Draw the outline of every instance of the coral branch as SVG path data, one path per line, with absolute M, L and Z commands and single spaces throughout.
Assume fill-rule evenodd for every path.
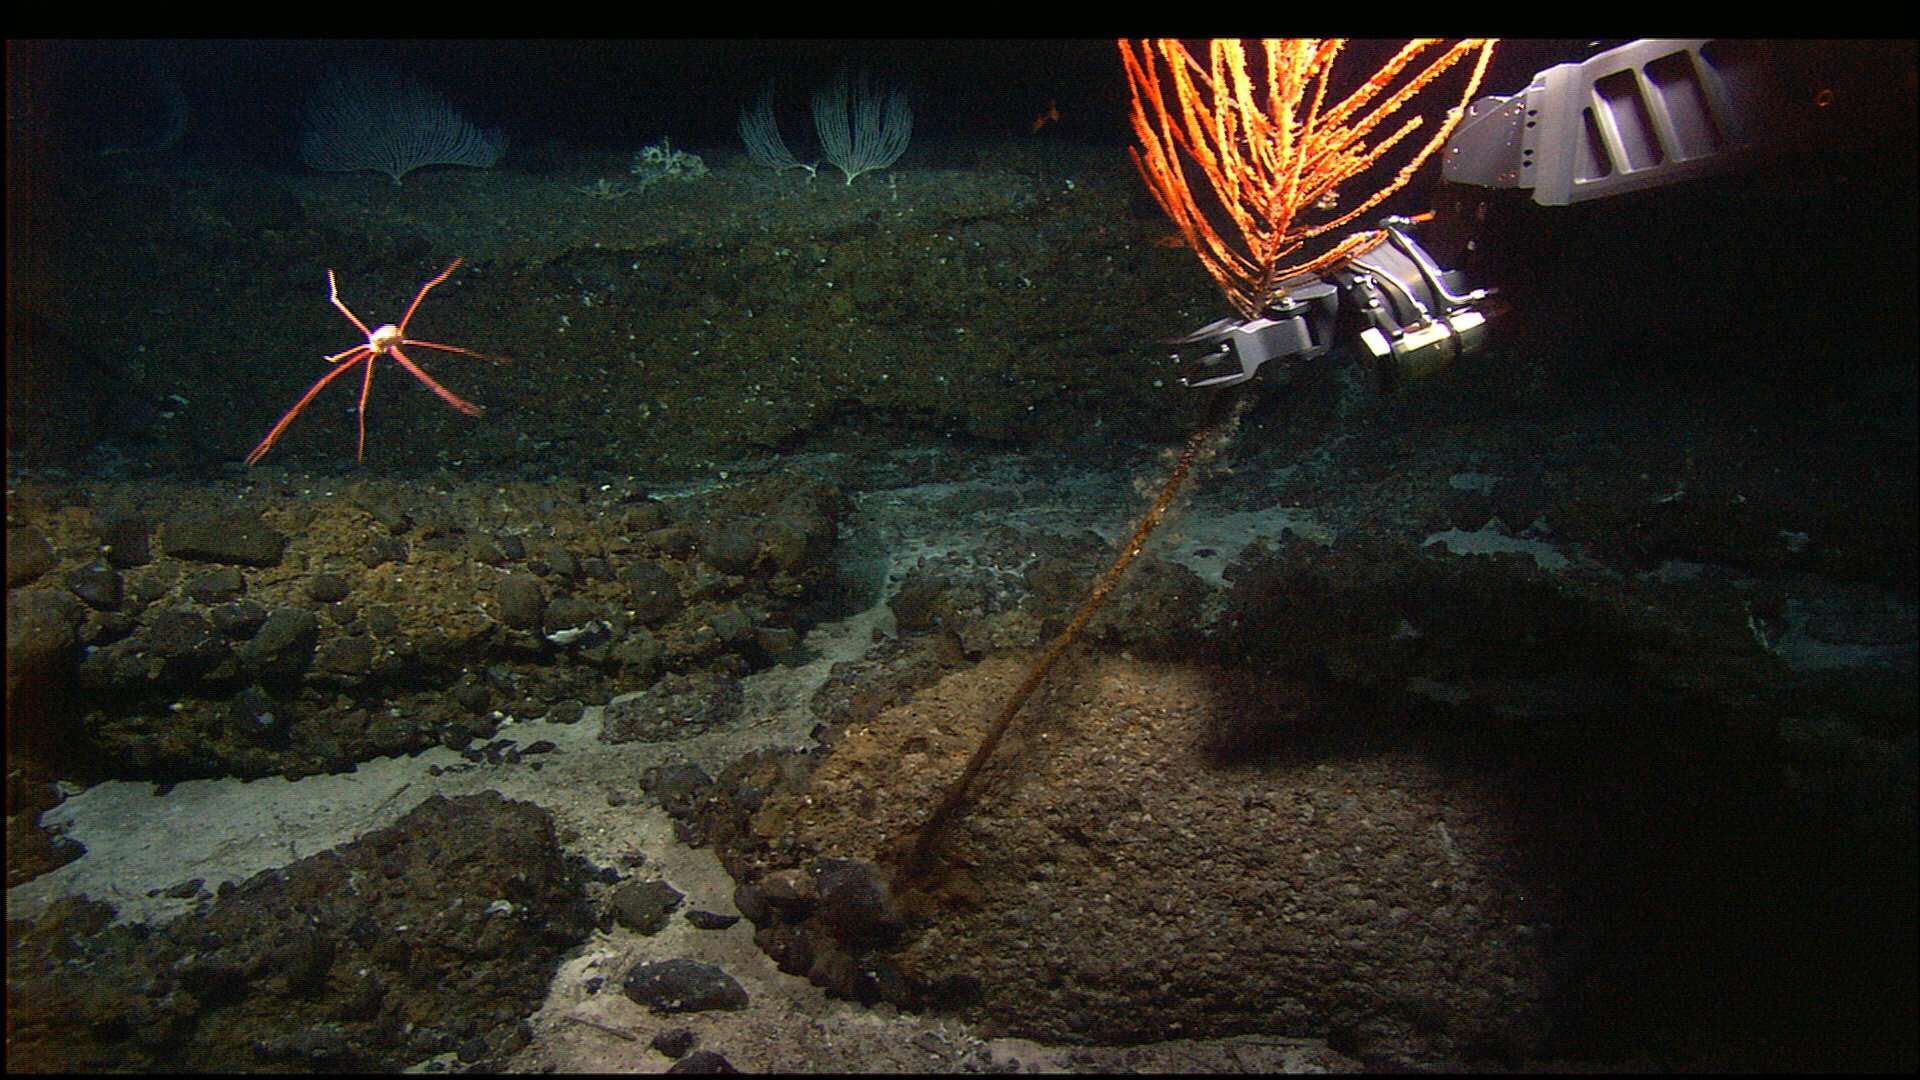
M 1097 613 L 1166 516 L 1195 467 L 1213 456 L 1232 434 L 1249 399 L 1241 395 L 1215 394 L 1209 401 L 1207 418 L 1188 440 L 1158 492 L 1107 570 L 1097 579 L 1066 626 L 1045 649 L 1004 704 L 959 775 L 948 787 L 941 801 L 920 825 L 900 862 L 897 884 L 905 885 L 926 879 L 936 868 L 933 857 L 942 835 L 966 805 L 977 777 L 994 754 L 1025 703 Z
M 1259 43 L 1260 73 L 1252 71 L 1244 41 L 1210 41 L 1204 63 L 1177 40 L 1119 43 L 1132 97 L 1131 120 L 1139 145 L 1130 152 L 1151 193 L 1243 317 L 1253 318 L 1271 301 L 1280 283 L 1351 257 L 1379 242 L 1379 233 L 1356 233 L 1320 250 L 1315 242 L 1357 220 L 1403 187 L 1444 142 L 1485 74 L 1495 42 L 1476 38 L 1447 44 L 1427 38 L 1408 42 L 1343 99 L 1328 102 L 1335 64 L 1345 44 L 1342 40 L 1270 39 Z M 1426 121 L 1418 115 L 1403 118 L 1378 139 L 1373 135 L 1450 69 L 1478 53 L 1455 107 L 1391 177 L 1342 208 L 1341 188 L 1380 168 Z

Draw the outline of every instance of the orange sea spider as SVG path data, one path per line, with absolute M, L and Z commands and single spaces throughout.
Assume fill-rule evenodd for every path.
M 387 355 L 453 408 L 470 416 L 480 416 L 484 410 L 448 391 L 412 361 L 401 349 L 403 345 L 437 350 L 504 363 L 504 358 L 492 357 L 460 347 L 408 338 L 405 330 L 428 292 L 451 276 L 463 261 L 457 257 L 437 276 L 422 285 L 398 326 L 389 323 L 372 330 L 340 300 L 333 269 L 327 270 L 331 303 L 368 338 L 365 343 L 326 358 L 328 362 L 337 365 L 316 381 L 246 457 L 245 464 L 254 465 L 273 446 L 291 422 L 324 387 L 360 363 L 365 363 L 358 408 L 358 461 L 364 461 L 365 415 L 375 360 Z

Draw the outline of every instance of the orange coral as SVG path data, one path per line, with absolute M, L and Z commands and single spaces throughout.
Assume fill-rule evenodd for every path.
M 1119 42 L 1132 96 L 1131 120 L 1140 145 L 1131 155 L 1154 196 L 1242 316 L 1254 318 L 1287 279 L 1320 270 L 1378 244 L 1385 235 L 1374 230 L 1351 234 L 1324 248 L 1317 243 L 1371 211 L 1405 184 L 1447 138 L 1485 73 L 1494 47 L 1493 39 L 1469 39 L 1449 44 L 1432 39 L 1411 40 L 1344 99 L 1328 103 L 1329 85 L 1344 39 L 1268 39 L 1258 43 L 1262 77 L 1250 73 L 1246 44 L 1237 40 L 1211 40 L 1203 63 L 1179 41 Z M 1369 137 L 1447 71 L 1477 53 L 1458 105 L 1388 181 L 1359 198 L 1343 200 L 1339 188 L 1381 165 L 1391 152 L 1425 123 L 1415 114 L 1369 145 Z M 1209 201 L 1204 206 L 1189 176 L 1197 176 Z

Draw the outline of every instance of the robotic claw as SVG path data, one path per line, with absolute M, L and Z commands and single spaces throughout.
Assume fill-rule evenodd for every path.
M 1190 388 L 1231 385 L 1249 380 L 1271 359 L 1313 359 L 1330 349 L 1343 293 L 1369 324 L 1358 337 L 1376 359 L 1391 358 L 1400 371 L 1415 378 L 1446 367 L 1455 356 L 1477 350 L 1485 341 L 1487 316 L 1475 307 L 1492 295 L 1488 289 L 1466 290 L 1461 272 L 1442 269 L 1406 230 L 1413 222 L 1393 216 L 1382 221 L 1386 241 L 1328 273 L 1325 279 L 1311 275 L 1283 283 L 1263 316 L 1252 320 L 1220 319 L 1171 342 L 1181 366 L 1180 382 Z
M 1445 181 L 1487 187 L 1531 187 L 1533 202 L 1552 207 L 1678 182 L 1736 163 L 1758 147 L 1769 110 L 1777 110 L 1783 92 L 1769 77 L 1764 54 L 1706 39 L 1637 41 L 1538 73 L 1523 92 L 1476 100 L 1445 146 Z M 1442 269 L 1410 232 L 1414 220 L 1394 216 L 1379 222 L 1385 241 L 1325 273 L 1282 281 L 1266 310 L 1255 319 L 1222 318 L 1171 342 L 1183 386 L 1222 387 L 1251 380 L 1270 360 L 1312 360 L 1335 343 L 1342 301 L 1359 312 L 1359 339 L 1376 359 L 1391 364 L 1405 377 L 1423 377 L 1486 344 L 1493 289 L 1469 289 L 1461 271 Z

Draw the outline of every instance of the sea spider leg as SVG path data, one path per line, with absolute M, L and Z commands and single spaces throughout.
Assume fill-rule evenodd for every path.
M 356 457 L 357 463 L 364 463 L 365 420 L 366 410 L 377 354 L 368 358 L 365 367 L 357 412 L 358 439 Z
M 472 416 L 482 416 L 483 409 L 460 398 L 445 388 L 409 359 L 397 345 L 388 349 L 388 354 L 406 370 L 444 401 L 457 410 Z M 446 348 L 450 351 L 467 352 L 449 347 L 435 346 L 428 343 L 408 341 L 409 345 L 424 345 L 437 348 Z
M 330 302 L 371 341 L 373 333 L 340 299 L 338 293 L 335 273 L 330 267 L 327 272 L 330 291 Z
M 398 326 L 399 332 L 403 335 L 413 316 L 429 291 L 452 275 L 464 261 L 457 256 L 441 274 L 422 285 Z
M 374 353 L 368 346 L 361 345 L 328 359 L 341 362 L 317 380 L 271 429 L 266 436 L 244 460 L 247 465 L 255 464 L 275 443 L 290 423 L 326 385 L 351 369 L 356 364 L 366 360 L 369 371 Z
M 408 338 L 403 338 L 397 343 L 403 345 L 421 347 L 459 354 L 474 358 L 497 363 L 506 363 L 510 362 L 507 358 L 494 356 L 455 346 Z

